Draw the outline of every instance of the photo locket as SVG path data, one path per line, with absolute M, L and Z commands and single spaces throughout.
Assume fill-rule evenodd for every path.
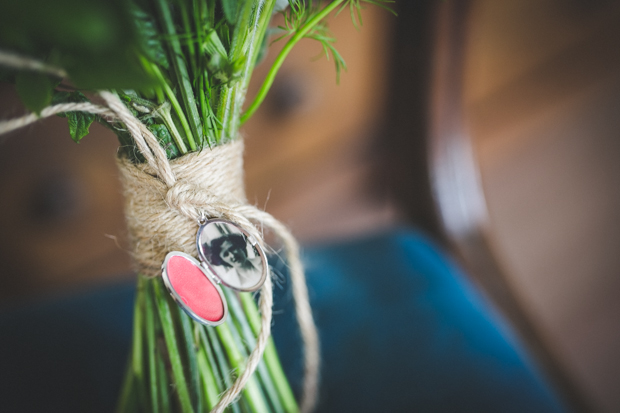
M 196 237 L 196 243 L 200 261 L 188 254 L 177 251 L 168 253 L 162 266 L 162 276 L 164 284 L 175 301 L 194 320 L 209 326 L 216 326 L 224 322 L 228 313 L 227 302 L 221 289 L 220 284 L 236 291 L 249 292 L 259 290 L 266 279 L 268 270 L 266 256 L 262 247 L 252 235 L 232 222 L 221 219 L 211 219 L 201 224 Z

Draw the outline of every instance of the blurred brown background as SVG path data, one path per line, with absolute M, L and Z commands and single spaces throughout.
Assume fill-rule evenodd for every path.
M 346 12 L 334 19 L 331 25 L 349 67 L 337 87 L 331 60 L 310 61 L 321 49 L 310 41 L 294 52 L 283 68 L 266 103 L 245 128 L 247 198 L 289 224 L 301 241 L 308 244 L 380 231 L 403 222 L 411 222 L 431 233 L 456 255 L 531 341 L 544 348 L 555 369 L 577 393 L 582 410 L 620 412 L 620 304 L 616 298 L 620 292 L 620 75 L 620 4 L 614 1 L 544 0 L 399 2 L 399 19 L 381 10 L 368 8 L 361 31 L 353 29 Z M 69 140 L 65 119 L 54 118 L 0 139 L 0 306 L 132 278 L 123 239 L 122 199 L 114 160 L 117 142 L 109 132 L 98 126 L 79 146 Z M 0 115 L 3 119 L 21 113 L 11 87 L 1 86 Z

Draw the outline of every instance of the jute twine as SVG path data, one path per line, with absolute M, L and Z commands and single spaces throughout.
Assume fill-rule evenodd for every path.
M 139 273 L 151 278 L 160 275 L 162 262 L 169 251 L 181 251 L 197 257 L 196 242 L 197 222 L 203 217 L 227 219 L 242 227 L 263 244 L 262 234 L 254 223 L 272 231 L 282 242 L 289 267 L 297 317 L 304 346 L 304 359 L 305 369 L 301 412 L 310 412 L 316 406 L 320 362 L 318 336 L 311 312 L 303 269 L 299 256 L 299 246 L 288 229 L 269 214 L 246 203 L 243 184 L 243 143 L 241 139 L 225 145 L 186 155 L 170 162 L 154 136 L 125 106 L 113 93 L 99 92 L 106 106 L 89 103 L 72 103 L 55 105 L 44 109 L 39 116 L 32 114 L 18 118 L 0 122 L 0 135 L 62 112 L 79 111 L 97 114 L 115 122 L 121 122 L 129 131 L 147 162 L 136 165 L 123 158 L 118 159 L 126 200 L 125 209 L 136 268 Z M 222 396 L 212 412 L 221 412 L 231 403 L 235 401 L 259 363 L 271 332 L 272 310 L 272 281 L 268 276 L 261 290 L 259 307 L 261 314 L 261 329 L 254 348 L 247 360 L 245 369 L 235 382 Z

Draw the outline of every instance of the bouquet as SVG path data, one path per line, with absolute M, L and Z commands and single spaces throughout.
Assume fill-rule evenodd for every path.
M 298 0 L 113 0 L 104 2 L 97 0 L 28 0 L 2 3 L 0 17 L 0 78 L 14 83 L 23 102 L 33 113 L 0 123 L 1 134 L 53 115 L 66 116 L 71 137 L 76 143 L 85 137 L 95 120 L 114 131 L 120 142 L 118 163 L 125 188 L 127 220 L 138 278 L 132 348 L 117 411 L 183 411 L 284 412 L 311 411 L 317 399 L 319 361 L 317 336 L 310 309 L 297 244 L 287 229 L 270 215 L 247 204 L 243 190 L 241 125 L 251 117 L 267 94 L 286 56 L 303 37 L 320 41 L 326 56 L 334 61 L 337 73 L 346 68 L 325 22 L 330 13 L 348 9 L 355 25 L 360 23 L 361 0 L 337 0 L 326 3 Z M 270 336 L 272 292 L 262 228 L 270 230 L 281 240 L 290 270 L 297 315 L 305 348 L 305 382 L 299 407 L 288 384 Z M 252 102 L 244 103 L 251 74 L 273 41 L 285 42 Z M 276 14 L 283 16 L 278 27 L 270 23 Z M 258 306 L 251 293 L 261 291 Z M 369 0 L 365 2 L 380 5 L 386 2 Z

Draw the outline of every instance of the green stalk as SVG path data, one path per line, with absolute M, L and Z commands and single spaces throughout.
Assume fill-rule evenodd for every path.
M 245 345 L 250 343 L 244 343 L 238 330 L 237 323 L 234 322 L 234 316 L 233 316 L 230 323 L 228 323 L 230 332 L 236 347 L 239 350 L 244 361 L 244 366 L 246 361 L 251 350 L 249 350 Z M 258 367 L 257 370 L 250 379 L 256 382 L 256 387 L 260 395 L 260 399 L 262 399 L 266 406 L 268 400 L 267 395 L 264 390 L 259 384 L 257 377 Z M 247 399 L 249 395 L 246 391 L 243 395 L 245 399 Z M 253 345 L 250 347 L 253 349 Z M 245 401 L 251 402 L 247 400 Z
M 156 387 L 155 392 L 161 412 L 165 413 L 170 411 L 170 401 L 169 399 L 170 385 L 173 381 L 169 376 L 169 372 L 166 368 L 166 363 L 169 358 L 165 354 L 166 349 L 159 341 L 163 336 L 163 332 L 161 324 L 155 308 L 154 293 L 153 289 L 149 284 L 145 290 L 145 294 L 148 298 L 147 304 L 151 307 L 146 309 L 148 318 L 149 314 L 153 321 L 154 335 L 154 350 L 155 362 L 154 371 L 156 379 Z
M 189 59 L 188 59 L 190 66 L 192 78 L 195 79 L 198 73 L 197 66 L 197 58 L 195 46 L 193 36 L 193 34 L 199 32 L 198 27 L 194 31 L 192 28 L 186 4 L 184 0 L 176 0 L 179 8 L 184 30 L 183 36 L 185 37 L 185 46 L 187 50 L 189 55 Z
M 235 24 L 236 29 L 230 54 L 230 62 L 245 58 L 241 78 L 232 85 L 223 87 L 218 108 L 217 116 L 222 124 L 222 130 L 219 142 L 234 138 L 238 130 L 240 123 L 239 117 L 255 62 L 258 51 L 262 42 L 263 27 L 271 17 L 276 0 L 257 0 L 254 4 L 247 2 L 239 21 Z
M 196 43 L 198 46 L 199 53 L 192 59 L 193 75 L 194 83 L 198 78 L 198 89 L 197 87 L 199 111 L 202 117 L 203 138 L 198 143 L 200 147 L 205 147 L 205 141 L 210 148 L 212 145 L 206 123 L 206 118 L 205 114 L 207 109 L 206 106 L 207 104 L 205 94 L 205 56 L 200 52 L 203 42 L 204 29 L 203 25 L 206 20 L 207 10 L 205 9 L 206 5 L 204 1 L 192 0 L 192 6 L 196 39 Z
M 151 401 L 151 411 L 155 413 L 161 412 L 160 411 L 158 392 L 158 375 L 156 363 L 156 345 L 154 313 L 151 295 L 142 293 L 145 297 L 145 310 L 146 322 L 148 361 L 149 385 L 150 383 L 149 393 Z
M 145 321 L 143 316 L 145 307 L 146 285 L 143 280 L 139 280 L 138 285 L 138 298 L 136 303 L 134 319 L 135 324 L 134 329 L 138 331 L 134 336 L 134 340 L 133 349 L 136 355 L 133 359 L 134 382 L 141 405 L 145 406 L 148 405 L 147 386 L 145 377 L 143 352 L 145 344 L 144 338 L 145 328 Z
M 161 412 L 171 412 L 170 405 L 169 394 L 170 388 L 168 376 L 166 369 L 164 360 L 160 350 L 158 348 L 157 353 L 157 364 L 158 392 L 160 396 L 162 409 L 161 407 Z
M 143 330 L 142 331 L 143 323 L 143 305 L 145 296 L 144 292 L 145 286 L 144 281 L 141 276 L 138 281 L 134 311 L 134 325 L 132 349 L 133 353 L 132 358 L 132 370 L 134 375 L 138 380 L 142 380 L 142 352 L 143 340 L 142 336 Z
M 223 382 L 228 389 L 232 384 L 232 380 L 229 374 L 230 372 L 230 365 L 226 357 L 222 348 L 215 329 L 210 328 L 206 327 L 205 330 L 208 336 L 220 369 L 221 369 L 220 374 L 223 378 Z M 231 405 L 233 413 L 240 413 L 241 411 L 238 402 Z
M 338 7 L 344 0 L 334 0 L 299 29 L 289 40 L 282 49 L 275 60 L 269 71 L 254 100 L 245 112 L 240 119 L 241 124 L 245 123 L 255 112 L 264 100 L 268 92 L 271 87 L 276 76 L 284 61 L 294 46 L 314 27 L 330 13 Z
M 159 313 L 160 320 L 167 348 L 173 375 L 174 382 L 181 407 L 182 413 L 194 413 L 193 409 L 180 355 L 176 339 L 176 334 L 170 309 L 170 305 L 163 289 L 161 279 L 155 279 L 152 283 L 156 301 L 156 306 Z
M 191 132 L 186 138 L 192 151 L 196 151 L 197 147 L 194 138 L 195 136 L 200 142 L 202 139 L 202 128 L 191 84 L 183 56 L 181 47 L 170 10 L 168 3 L 164 0 L 155 0 L 160 17 L 160 21 L 163 30 L 169 38 L 167 43 L 169 50 L 169 59 L 172 64 L 176 80 L 175 84 L 178 85 L 185 109 L 190 121 L 189 123 Z
M 231 365 L 238 373 L 240 375 L 245 367 L 245 361 L 234 341 L 228 323 L 225 323 L 215 328 L 227 353 Z M 254 377 L 251 376 L 246 383 L 246 385 L 243 391 L 245 394 L 245 399 L 254 412 L 267 412 L 268 409 L 257 382 Z
M 218 127 L 215 121 L 216 119 L 210 104 L 211 87 L 208 82 L 207 73 L 203 72 L 200 77 L 199 85 L 200 83 L 200 101 L 202 113 L 204 133 L 208 146 L 211 147 L 215 146 L 217 142 Z
M 165 94 L 176 113 L 186 136 L 191 136 L 191 131 L 189 125 L 181 107 L 174 93 L 158 67 L 154 64 L 152 64 L 152 69 L 155 76 L 159 79 Z M 181 154 L 187 154 L 187 149 L 174 124 L 171 118 L 168 120 L 162 117 L 175 141 Z
M 279 392 L 284 409 L 288 412 L 295 412 L 299 411 L 295 398 L 280 362 L 274 342 L 272 337 L 269 337 L 267 345 L 263 357 L 273 381 Z M 255 335 L 259 334 L 261 322 L 259 313 L 255 302 L 250 293 L 240 293 L 241 302 L 250 325 Z
M 214 372 L 215 367 L 213 358 L 208 356 L 208 350 L 210 351 L 204 330 L 201 327 L 199 332 L 202 343 L 198 352 L 197 357 L 198 364 L 201 372 L 203 387 L 207 408 L 210 410 L 217 404 L 221 390 Z
M 201 373 L 204 396 L 205 394 L 207 408 L 210 410 L 217 404 L 218 397 L 218 393 L 215 389 L 216 387 L 215 383 L 215 379 L 211 370 L 211 366 L 209 365 L 205 355 L 202 351 L 197 353 L 197 359 L 198 365 L 202 373 Z
M 255 336 L 250 326 L 239 301 L 233 292 L 226 291 L 225 295 L 233 318 L 239 326 L 241 330 L 241 335 L 249 348 L 254 348 L 256 344 Z M 280 388 L 276 387 L 263 360 L 258 364 L 257 372 L 259 377 L 265 388 L 265 392 L 272 407 L 274 412 L 284 412 L 285 410 L 281 402 Z M 286 412 L 297 412 L 298 408 L 293 410 L 286 410 Z M 282 389 L 285 393 L 287 389 Z
M 178 311 L 177 314 L 178 315 L 177 320 L 180 320 L 182 335 L 186 346 L 187 358 L 188 359 L 187 368 L 190 378 L 190 392 L 195 410 L 199 412 L 202 411 L 202 395 L 200 391 L 200 373 L 198 369 L 197 355 L 196 352 L 197 349 L 193 339 L 192 328 L 193 323 L 188 316 L 181 308 L 177 306 Z
M 210 343 L 205 330 L 205 327 L 202 327 L 199 332 L 202 343 L 202 348 L 205 355 L 208 363 L 211 367 L 211 372 L 215 380 L 215 389 L 219 395 L 222 390 L 222 385 L 224 384 L 224 380 L 217 363 L 215 358 L 213 349 Z

